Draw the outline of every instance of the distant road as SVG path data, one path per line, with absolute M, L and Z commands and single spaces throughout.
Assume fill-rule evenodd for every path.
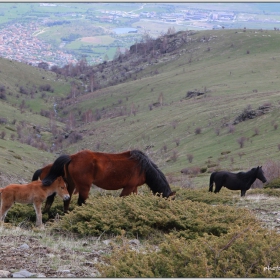
M 46 27 L 41 30 L 37 31 L 36 31 L 31 35 L 36 36 L 37 36 L 45 32 L 49 27 Z
M 139 9 L 133 10 L 129 12 L 133 12 L 138 11 L 142 9 L 143 9 L 146 4 L 145 2 Z

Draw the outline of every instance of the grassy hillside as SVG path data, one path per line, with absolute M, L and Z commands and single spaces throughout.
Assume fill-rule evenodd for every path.
M 64 130 L 65 124 L 59 121 L 55 116 L 54 105 L 57 99 L 70 93 L 70 84 L 64 80 L 58 79 L 54 73 L 37 68 L 21 63 L 4 59 L 0 59 L 0 129 L 0 151 L 1 159 L 0 164 L 1 180 L 0 184 L 2 186 L 11 181 L 27 181 L 31 180 L 33 172 L 41 166 L 55 159 L 56 155 L 50 153 L 54 139 L 54 127 L 56 130 L 56 134 Z
M 239 193 L 223 189 L 219 194 L 209 193 L 207 189 L 210 171 L 224 169 L 234 171 L 247 170 L 256 165 L 263 165 L 268 180 L 279 173 L 279 82 L 279 57 L 277 49 L 280 33 L 263 31 L 222 30 L 193 33 L 181 49 L 161 56 L 155 61 L 139 63 L 136 68 L 141 71 L 132 71 L 128 80 L 87 93 L 81 91 L 77 97 L 69 97 L 70 81 L 57 79 L 54 74 L 25 65 L 19 65 L 0 60 L 7 68 L 5 72 L 2 68 L 0 74 L 10 71 L 9 65 L 15 65 L 13 74 L 1 78 L 4 88 L 1 102 L 1 119 L 0 130 L 5 132 L 0 141 L 0 187 L 11 181 L 28 181 L 36 169 L 53 160 L 61 153 L 73 153 L 85 148 L 105 152 L 118 152 L 135 148 L 143 150 L 154 160 L 168 177 L 172 190 L 177 191 L 175 200 L 167 200 L 151 195 L 147 187 L 139 187 L 139 195 L 120 198 L 119 191 L 113 192 L 93 188 L 86 204 L 81 207 L 77 206 L 77 193 L 73 196 L 69 214 L 62 214 L 62 201 L 57 198 L 51 210 L 51 215 L 56 218 L 51 220 L 46 212 L 43 216 L 45 231 L 33 230 L 35 211 L 31 205 L 15 205 L 8 213 L 5 226 L 0 226 L 0 235 L 5 237 L 2 245 L 4 269 L 11 271 L 22 268 L 49 276 L 57 275 L 61 269 L 67 269 L 76 277 L 91 277 L 97 273 L 103 277 L 235 277 L 278 277 L 278 271 L 267 269 L 276 267 L 279 256 L 279 208 L 278 204 L 279 190 L 271 188 L 249 190 L 244 199 Z M 23 241 L 30 245 L 30 261 L 17 255 L 14 268 L 10 264 L 10 249 L 21 246 Z M 52 85 L 53 91 L 39 90 L 46 80 Z M 51 254 L 35 255 L 39 246 Z M 24 75 L 19 86 L 12 79 L 16 76 Z M 114 72 L 107 69 L 102 74 L 105 79 Z M 44 108 L 55 113 L 52 118 L 44 113 Z M 72 134 L 82 136 L 73 141 L 68 141 Z M 29 231 L 9 230 L 15 226 Z M 34 84 L 38 92 L 29 93 Z M 27 94 L 20 90 L 20 86 L 27 88 Z M 114 61 L 116 69 L 123 66 Z M 95 251 L 100 242 L 102 250 Z M 56 112 L 52 107 L 57 102 Z M 186 175 L 180 172 L 187 168 Z M 27 238 L 32 232 L 32 240 Z
M 253 166 L 265 165 L 268 160 L 278 160 L 279 150 L 278 130 L 279 108 L 279 56 L 277 47 L 280 42 L 280 33 L 276 31 L 248 30 L 212 30 L 188 33 L 186 43 L 174 51 L 163 55 L 149 62 L 144 60 L 135 66 L 135 71 L 129 70 L 131 75 L 114 86 L 109 86 L 71 98 L 67 97 L 71 90 L 71 81 L 53 73 L 26 65 L 2 59 L 0 77 L 5 90 L 5 99 L 0 101 L 1 111 L 8 122 L 0 125 L 0 131 L 5 130 L 5 138 L 1 140 L 6 151 L 12 135 L 17 133 L 19 123 L 24 120 L 24 135 L 32 134 L 33 139 L 39 138 L 47 144 L 43 147 L 36 147 L 34 154 L 43 153 L 46 157 L 38 157 L 37 165 L 41 166 L 63 152 L 72 153 L 85 149 L 107 152 L 119 152 L 130 149 L 136 148 L 146 151 L 165 173 L 170 181 L 179 185 L 204 187 L 208 185 L 209 171 L 224 169 L 235 171 L 248 170 Z M 108 64 L 104 71 L 95 71 L 95 78 L 98 82 L 102 79 L 114 80 L 114 71 L 140 60 L 137 54 L 126 59 L 113 61 L 113 68 Z M 78 141 L 65 141 L 58 145 L 55 141 L 72 131 L 81 136 Z M 254 110 L 256 117 L 234 124 L 235 119 Z M 14 172 L 4 163 L 2 168 L 8 174 Z M 64 121 L 74 119 L 70 128 L 60 121 Z M 195 175 L 182 175 L 181 170 L 186 169 Z M 200 96 L 190 96 L 187 92 L 198 92 Z M 58 132 L 52 133 L 52 126 L 54 122 Z M 18 154 L 19 150 L 15 144 L 12 150 Z M 86 112 L 91 114 L 91 118 L 85 119 Z M 51 116 L 46 116 L 45 111 L 52 112 Z M 16 136 L 14 141 L 23 142 Z M 206 169 L 206 173 L 200 173 L 201 169 Z M 56 111 L 53 104 L 57 104 Z
M 68 148 L 69 152 L 74 152 L 84 148 L 109 152 L 116 152 L 134 148 L 145 150 L 157 162 L 164 172 L 173 177 L 181 178 L 181 169 L 188 167 L 208 167 L 208 172 L 214 169 L 247 170 L 254 166 L 263 164 L 270 159 L 278 160 L 279 151 L 278 147 L 279 91 L 279 55 L 277 46 L 280 42 L 280 33 L 275 31 L 247 30 L 221 30 L 197 32 L 188 38 L 188 42 L 176 55 L 163 57 L 156 63 L 149 65 L 143 62 L 143 70 L 134 75 L 129 81 L 84 95 L 67 109 L 76 112 L 76 118 L 79 123 L 78 130 L 85 132 L 83 140 Z M 269 109 L 259 116 L 231 126 L 234 121 L 245 109 L 256 110 L 264 105 Z M 78 113 L 91 110 L 94 115 L 100 114 L 101 120 L 85 123 Z M 206 173 L 195 179 L 202 184 L 208 183 L 208 174 Z M 199 96 L 191 98 L 186 97 L 188 90 L 203 93 Z M 193 161 L 189 162 L 187 155 L 193 155 Z M 243 140 L 243 148 L 239 145 Z

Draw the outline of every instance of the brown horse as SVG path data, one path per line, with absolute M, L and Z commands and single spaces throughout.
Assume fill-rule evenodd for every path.
M 108 190 L 114 190 L 123 189 L 120 196 L 126 196 L 132 193 L 137 193 L 137 187 L 146 183 L 154 194 L 162 194 L 163 197 L 175 197 L 175 192 L 172 192 L 164 174 L 158 168 L 156 164 L 152 162 L 146 154 L 138 150 L 127 151 L 122 153 L 114 154 L 95 152 L 88 150 L 83 150 L 75 154 L 69 155 L 63 155 L 57 158 L 52 165 L 50 164 L 41 169 L 35 171 L 32 180 L 41 179 L 46 184 L 50 184 L 58 176 L 63 176 L 66 183 L 70 195 L 70 199 L 74 191 L 79 194 L 78 205 L 82 205 L 88 197 L 91 186 L 93 184 L 100 188 Z M 50 208 L 54 199 L 54 195 L 47 198 L 47 200 L 44 211 L 48 211 Z M 64 212 L 68 212 L 70 200 L 64 201 Z
M 56 193 L 65 201 L 70 199 L 70 196 L 67 190 L 66 184 L 61 176 L 55 180 L 48 186 L 44 185 L 42 181 L 35 181 L 28 184 L 20 185 L 22 184 L 11 184 L 0 190 L 1 199 L 0 218 L 1 221 L 5 221 L 4 220 L 8 211 L 15 202 L 26 204 L 34 203 L 33 204 L 36 214 L 36 226 L 42 226 L 42 217 L 41 206 L 44 200 L 49 196 Z

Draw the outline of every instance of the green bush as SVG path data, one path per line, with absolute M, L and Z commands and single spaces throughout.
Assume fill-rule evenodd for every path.
M 36 218 L 36 213 L 34 208 L 32 204 L 23 204 L 15 203 L 10 209 L 5 219 L 5 222 L 10 223 L 15 226 L 19 226 L 25 228 L 31 228 L 35 226 Z M 53 203 L 49 213 L 43 213 L 42 217 L 43 223 L 46 223 L 49 219 L 50 217 L 53 218 L 58 214 L 59 216 L 63 216 L 64 215 L 63 208 L 63 202 L 61 198 L 55 197 L 55 199 Z M 73 210 L 75 202 L 72 200 L 69 207 L 70 211 Z M 45 204 L 44 202 L 42 205 L 42 212 L 43 212 Z
M 273 196 L 280 197 L 280 189 L 276 188 L 267 188 L 263 189 L 254 189 L 250 190 L 250 194 L 262 194 L 270 196 Z
M 207 171 L 207 167 L 202 167 L 200 170 L 201 173 L 205 173 Z
M 206 233 L 218 236 L 222 234 L 227 233 L 229 226 L 233 223 L 237 225 L 248 224 L 256 219 L 245 209 L 236 210 L 229 206 L 219 205 L 213 206 L 198 202 L 193 202 L 189 200 L 169 200 L 149 194 L 147 195 L 131 195 L 127 197 L 121 197 L 103 196 L 90 198 L 85 205 L 76 208 L 71 212 L 62 217 L 62 220 L 52 226 L 52 230 L 57 230 L 76 233 L 81 236 L 93 235 L 98 236 L 104 233 L 118 235 L 124 230 L 129 237 L 146 237 L 159 232 L 169 233 L 173 231 L 176 236 L 182 236 L 193 239 Z
M 223 188 L 221 192 L 217 194 L 208 191 L 208 186 L 204 189 L 197 189 L 197 190 L 177 188 L 172 186 L 172 190 L 176 191 L 176 200 L 188 200 L 186 199 L 193 201 L 201 202 L 213 205 L 220 204 L 224 204 L 231 205 L 235 203 L 240 197 L 239 198 L 239 193 L 235 192 L 236 191 L 231 191 L 225 188 Z M 238 194 L 237 196 L 234 196 L 234 194 Z
M 115 246 L 111 255 L 104 257 L 105 264 L 98 264 L 98 268 L 101 273 L 101 277 L 163 277 L 167 278 L 172 277 L 214 277 L 279 277 L 279 271 L 266 269 L 279 266 L 279 260 L 280 236 L 274 231 L 268 231 L 255 224 L 251 224 L 253 225 L 240 227 L 232 226 L 227 233 L 219 237 L 214 235 L 209 235 L 205 234 L 197 239 L 191 239 L 179 238 L 173 234 L 166 235 L 166 240 L 159 245 L 160 251 L 155 251 L 151 246 L 139 251 L 131 250 L 128 245 L 124 246 Z
M 272 179 L 271 181 L 264 185 L 264 188 L 269 189 L 280 189 L 280 178 L 274 178 L 276 179 Z

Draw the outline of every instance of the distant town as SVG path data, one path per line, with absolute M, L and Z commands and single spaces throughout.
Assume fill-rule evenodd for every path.
M 41 62 L 48 62 L 50 66 L 55 65 L 64 65 L 72 63 L 74 64 L 77 63 L 77 59 L 70 54 L 64 52 L 60 50 L 52 50 L 51 45 L 46 43 L 43 41 L 38 39 L 34 34 L 38 30 L 39 26 L 33 22 L 28 23 L 18 23 L 12 24 L 0 30 L 0 56 L 6 58 L 23 62 L 36 66 Z
M 6 58 L 30 64 L 35 66 L 42 62 L 46 62 L 50 67 L 54 65 L 62 66 L 70 63 L 74 64 L 78 62 L 79 58 L 74 53 L 64 48 L 66 43 L 62 41 L 58 48 L 37 37 L 44 26 L 41 19 L 35 17 L 29 20 L 19 21 L 14 20 L 4 25 L 0 29 L 0 56 Z M 237 14 L 233 12 L 204 11 L 196 9 L 183 9 L 179 12 L 172 12 L 168 13 L 164 12 L 146 11 L 140 11 L 148 4 L 143 2 L 143 5 L 132 11 L 110 10 L 102 9 L 90 16 L 87 11 L 83 13 L 79 12 L 59 12 L 66 17 L 76 17 L 89 19 L 100 24 L 110 24 L 109 29 L 113 30 L 112 26 L 118 27 L 121 20 L 127 19 L 127 22 L 140 22 L 143 20 L 150 22 L 151 26 L 154 23 L 168 23 L 170 27 L 175 27 L 177 32 L 177 27 L 188 29 L 194 22 L 196 29 L 210 29 L 219 29 L 224 28 L 224 24 L 231 23 L 237 21 Z M 251 22 L 257 20 L 250 14 L 243 13 L 242 17 L 239 17 L 238 20 L 244 22 Z M 38 3 L 42 9 L 46 9 L 50 7 L 56 7 L 66 4 L 58 3 Z M 263 22 L 280 23 L 274 18 L 266 17 L 261 18 Z M 135 32 L 140 36 L 144 29 L 136 27 L 131 33 Z M 101 63 L 103 58 L 96 56 L 96 62 Z M 53 18 L 48 20 L 54 20 Z M 261 20 L 257 19 L 258 22 Z

